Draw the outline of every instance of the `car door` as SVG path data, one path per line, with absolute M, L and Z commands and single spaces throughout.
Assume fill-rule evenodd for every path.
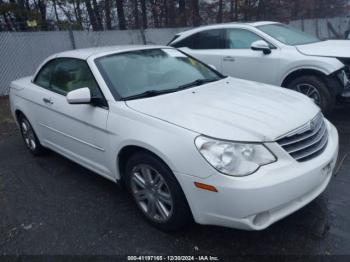
M 50 98 L 51 103 L 50 108 L 50 134 L 49 141 L 52 148 L 57 151 L 104 176 L 111 177 L 110 167 L 108 167 L 107 160 L 109 137 L 106 127 L 108 115 L 108 106 L 98 85 L 86 61 L 73 58 L 58 58 L 56 62 L 50 85 L 52 91 Z M 98 97 L 105 102 L 98 106 L 90 104 L 69 104 L 66 99 L 66 94 L 70 91 L 88 86 L 93 97 Z
M 28 86 L 23 90 L 25 99 L 25 108 L 22 109 L 28 119 L 33 127 L 38 138 L 42 145 L 46 145 L 50 134 L 50 130 L 48 128 L 50 121 L 50 106 L 51 108 L 50 99 L 49 100 L 51 93 L 50 88 L 50 82 L 53 70 L 54 70 L 55 62 L 54 60 L 49 60 L 46 64 L 42 66 L 40 70 L 36 75 L 33 81 L 28 83 Z
M 209 30 L 202 31 L 186 38 L 178 43 L 174 44 L 174 47 L 177 47 L 183 51 L 206 63 L 215 67 L 218 71 L 222 72 L 222 50 L 225 46 L 224 39 L 225 30 L 221 29 L 211 29 Z
M 265 40 L 253 32 L 246 29 L 232 28 L 227 28 L 225 36 L 226 48 L 222 50 L 222 73 L 226 75 L 271 84 L 276 84 L 278 81 L 278 75 L 274 72 L 277 72 L 280 64 L 280 50 L 270 44 L 271 50 L 271 54 L 265 54 L 261 51 L 255 51 L 251 49 L 252 43 L 259 40 Z

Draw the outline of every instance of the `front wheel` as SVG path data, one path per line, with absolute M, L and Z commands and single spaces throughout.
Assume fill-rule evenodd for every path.
M 302 93 L 312 99 L 321 109 L 324 114 L 329 114 L 332 110 L 335 103 L 335 97 L 332 93 L 328 88 L 324 81 L 319 77 L 311 75 L 307 75 L 298 77 L 290 82 L 287 86 L 287 88 L 294 90 L 298 92 Z
M 173 173 L 165 164 L 152 154 L 141 152 L 131 157 L 127 163 L 126 170 L 126 185 L 140 211 L 141 211 L 143 215 L 151 224 L 164 231 L 172 231 L 177 230 L 187 225 L 191 220 L 192 216 L 187 201 L 183 192 Z

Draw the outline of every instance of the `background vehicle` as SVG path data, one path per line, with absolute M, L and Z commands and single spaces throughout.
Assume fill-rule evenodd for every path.
M 226 75 L 281 86 L 298 91 L 312 98 L 322 109 L 324 113 L 330 113 L 337 97 L 350 97 L 350 84 L 349 80 L 350 74 L 350 42 L 345 40 L 336 40 L 322 41 L 312 36 L 283 24 L 271 22 L 257 22 L 255 23 L 235 23 L 205 26 L 186 31 L 176 35 L 169 45 L 180 49 L 207 63 L 215 66 L 217 70 Z
M 38 70 L 34 77 L 27 77 L 12 82 L 10 92 L 11 110 L 18 123 L 26 146 L 33 154 L 40 155 L 47 147 L 57 152 L 110 180 L 124 183 L 144 217 L 152 224 L 164 230 L 175 230 L 185 225 L 194 218 L 196 222 L 244 229 L 261 230 L 297 210 L 321 194 L 331 180 L 338 153 L 338 136 L 336 128 L 324 118 L 316 105 L 303 95 L 271 86 L 223 76 L 208 66 L 173 48 L 124 46 L 96 49 L 75 50 L 57 54 L 49 58 Z M 263 96 L 260 88 L 264 88 Z

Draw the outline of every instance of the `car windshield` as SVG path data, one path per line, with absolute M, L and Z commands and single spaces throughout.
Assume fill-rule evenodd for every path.
M 125 100 L 153 96 L 173 92 L 200 85 L 205 83 L 219 80 L 223 77 L 211 68 L 175 49 L 165 48 L 163 49 L 150 49 L 133 51 L 105 56 L 97 59 L 96 63 L 103 77 L 110 89 L 116 100 L 121 99 Z
M 314 36 L 304 32 L 292 27 L 282 24 L 270 24 L 266 25 L 258 26 L 257 28 L 274 38 L 281 42 L 285 44 L 294 46 L 296 45 L 300 45 L 313 43 L 322 41 L 320 39 Z

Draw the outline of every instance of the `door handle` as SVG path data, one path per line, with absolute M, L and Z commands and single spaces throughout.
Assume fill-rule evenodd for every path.
M 52 105 L 53 103 L 52 99 L 50 98 L 43 98 L 43 101 L 44 103 Z
M 226 56 L 222 59 L 225 61 L 234 62 L 235 60 L 235 58 L 231 56 Z

